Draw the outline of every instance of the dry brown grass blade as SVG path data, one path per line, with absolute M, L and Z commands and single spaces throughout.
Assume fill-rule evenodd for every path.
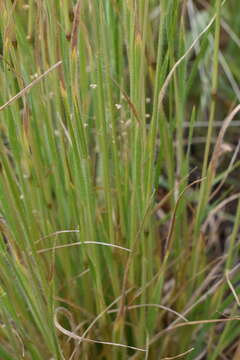
M 59 245 L 49 248 L 48 248 L 37 250 L 37 253 L 40 254 L 51 251 L 54 251 L 58 249 L 68 248 L 77 246 L 93 244 L 94 245 L 99 245 L 108 247 L 115 248 L 129 252 L 131 252 L 131 249 L 125 248 L 121 246 L 108 243 L 92 241 L 86 241 L 82 242 L 78 242 L 67 244 Z
M 136 305 L 127 306 L 126 309 L 126 310 L 130 310 L 138 308 L 149 307 L 153 307 L 167 311 L 171 313 L 180 318 L 186 322 L 188 322 L 188 319 L 176 311 L 166 306 L 158 304 L 138 304 Z M 108 313 L 115 313 L 119 311 L 119 309 L 115 309 L 108 311 Z
M 82 3 L 81 0 L 78 0 L 78 1 L 75 7 L 74 16 L 73 26 L 71 34 L 71 48 L 72 52 L 76 49 L 78 40 L 78 30 L 80 21 L 80 17 L 81 3 Z
M 37 250 L 37 253 L 44 253 L 50 251 L 55 251 L 53 250 L 64 248 L 76 246 L 91 244 L 99 245 L 116 248 L 122 250 L 126 251 L 131 252 L 131 249 L 126 248 L 115 244 L 113 244 L 102 242 L 89 241 L 85 241 L 83 242 L 78 242 L 60 245 L 54 246 L 54 247 Z M 37 240 L 35 243 L 36 244 L 43 240 L 59 235 L 63 234 L 74 233 L 78 233 L 81 231 L 76 229 L 75 229 L 73 230 L 60 230 L 45 236 Z
M 207 229 L 207 227 L 209 223 L 210 222 L 212 217 L 216 214 L 229 203 L 240 198 L 240 193 L 236 193 L 238 194 L 234 194 L 228 198 L 224 200 L 213 209 L 210 211 L 205 221 L 202 226 L 202 232 L 205 233 Z
M 89 332 L 93 327 L 97 321 L 105 315 L 111 308 L 113 306 L 119 302 L 123 296 L 125 296 L 130 292 L 132 291 L 132 288 L 130 288 L 126 290 L 125 294 L 120 295 L 120 296 L 111 303 L 99 314 L 97 316 L 90 324 L 87 328 L 84 333 L 79 340 L 78 345 L 78 347 L 85 338 Z M 76 347 L 71 356 L 69 360 L 72 360 L 74 356 L 76 351 L 77 351 L 77 347 Z
M 158 99 L 158 107 L 160 108 L 166 93 L 168 87 L 173 76 L 175 72 L 182 62 L 182 61 L 186 59 L 186 58 L 191 52 L 199 41 L 202 36 L 208 31 L 214 22 L 216 18 L 216 15 L 214 15 L 208 24 L 196 38 L 192 43 L 191 45 L 184 54 L 174 65 L 168 75 L 160 91 Z
M 237 348 L 234 355 L 233 360 L 239 360 L 240 358 L 240 340 L 237 347 Z
M 225 280 L 224 276 L 217 282 L 207 291 L 193 304 L 186 308 L 182 313 L 183 317 L 190 313 L 192 309 L 193 309 L 198 305 L 204 302 L 210 295 L 214 294 L 217 289 L 222 285 Z M 175 320 L 167 327 L 168 328 L 162 330 L 156 334 L 151 338 L 149 342 L 149 346 L 153 345 L 153 344 L 157 341 L 165 334 L 172 329 L 175 329 L 175 325 L 178 325 L 179 318 Z M 240 266 L 240 264 L 238 264 L 230 271 L 229 272 L 229 276 L 230 278 L 236 274 L 239 270 Z M 235 318 L 230 319 L 230 318 L 226 319 L 222 319 L 224 321 L 221 322 L 224 322 L 236 320 L 240 320 L 240 318 Z M 131 357 L 131 360 L 134 360 L 138 358 L 139 354 L 140 353 L 137 353 Z M 193 322 L 187 322 L 185 323 L 181 323 L 182 325 L 180 326 L 189 325 L 194 325 Z M 217 323 L 222 321 L 221 320 L 217 318 Z M 198 320 L 196 325 L 200 323 Z M 214 322 L 216 320 L 210 320 Z
M 218 160 L 220 156 L 221 152 L 221 148 L 223 143 L 223 139 L 227 129 L 233 119 L 240 110 L 240 104 L 238 104 L 231 112 L 226 118 L 223 122 L 223 124 L 217 139 L 216 145 L 215 145 L 212 157 L 209 165 L 209 169 L 211 173 L 212 177 L 215 172 L 217 168 Z
M 128 258 L 125 269 L 123 279 L 122 292 L 121 303 L 117 317 L 116 322 L 117 324 L 121 318 L 122 321 L 123 320 L 125 312 L 125 296 L 127 285 L 128 276 L 133 257 L 137 248 L 138 243 L 140 235 L 145 225 L 146 220 L 149 213 L 151 209 L 152 201 L 154 194 L 154 192 L 150 198 L 149 202 L 143 217 L 142 222 L 141 222 L 138 230 L 134 240 L 132 248 L 131 253 Z
M 155 214 L 168 200 L 173 193 L 174 193 L 175 189 L 173 189 L 169 191 L 163 198 L 159 203 L 157 203 L 152 212 L 152 214 Z M 194 167 L 183 179 L 181 179 L 178 185 L 182 184 L 185 180 L 187 180 L 192 173 L 194 173 L 194 172 L 197 168 L 198 167 Z
M 214 319 L 208 320 L 199 320 L 186 322 L 177 324 L 174 326 L 168 329 L 167 331 L 170 331 L 176 329 L 180 327 L 187 326 L 201 325 L 206 324 L 211 324 L 224 323 L 232 321 L 236 321 L 236 320 L 240 321 L 240 317 L 233 317 L 229 318 Z
M 193 348 L 190 349 L 178 355 L 170 357 L 165 357 L 159 360 L 171 360 L 178 359 L 190 353 L 195 349 Z
M 39 243 L 41 241 L 52 237 L 55 236 L 62 234 L 71 233 L 79 233 L 79 230 L 75 229 L 77 230 L 73 229 L 75 230 L 60 230 L 53 233 L 47 235 L 37 240 L 35 243 Z
M 10 9 L 4 32 L 4 42 L 5 42 L 9 35 L 10 32 L 10 35 L 13 31 L 13 27 L 14 21 L 13 16 L 17 3 L 18 0 L 14 0 L 12 3 L 11 9 Z M 4 1 L 2 1 L 2 7 L 0 7 L 1 14 L 3 13 L 4 7 Z
M 126 348 L 143 352 L 147 351 L 144 349 L 139 348 L 126 345 L 122 344 L 105 341 L 94 340 L 92 339 L 82 337 L 78 335 L 74 332 L 66 329 L 59 323 L 57 315 L 61 312 L 64 312 L 64 314 L 67 310 L 65 308 L 59 307 L 57 308 L 56 308 L 54 316 L 54 324 L 57 329 L 63 334 L 73 339 L 78 341 L 82 341 L 90 343 L 94 343 L 113 346 Z
M 114 78 L 110 76 L 111 79 L 116 86 L 127 102 L 139 125 L 140 123 L 140 115 L 139 115 L 137 110 L 135 106 L 128 95 L 125 90 L 120 87 L 120 86 Z
M 14 96 L 7 101 L 6 103 L 1 106 L 0 107 L 0 111 L 4 110 L 5 108 L 15 101 L 23 96 L 34 86 L 38 83 L 51 72 L 57 68 L 61 65 L 62 65 L 62 60 L 59 61 L 53 65 L 51 67 L 25 87 L 19 92 Z
M 185 187 L 183 191 L 180 194 L 177 200 L 173 213 L 171 220 L 167 237 L 165 245 L 164 256 L 166 255 L 170 247 L 174 229 L 174 225 L 176 220 L 176 215 L 178 207 L 180 203 L 181 198 L 182 198 L 186 191 L 194 185 L 199 183 L 205 180 L 205 178 L 201 178 L 194 181 Z
M 234 288 L 234 286 L 233 286 L 229 277 L 229 271 L 226 271 L 225 275 L 226 275 L 227 282 L 237 303 L 237 304 L 240 308 L 240 301 L 238 296 Z
M 234 153 L 231 159 L 230 163 L 228 167 L 225 175 L 220 183 L 215 190 L 214 190 L 209 199 L 211 201 L 219 192 L 223 186 L 227 178 L 233 167 L 240 149 L 240 141 L 239 139 L 238 144 L 235 149 Z M 239 125 L 240 127 L 240 124 Z

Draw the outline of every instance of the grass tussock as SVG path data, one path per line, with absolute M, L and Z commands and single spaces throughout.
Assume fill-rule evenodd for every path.
M 0 155 L 0 358 L 5 360 L 90 359 L 114 360 L 125 359 L 210 359 L 240 359 L 239 334 L 239 227 L 240 223 L 239 148 L 240 73 L 239 68 L 240 40 L 239 25 L 240 1 L 164 0 L 67 0 L 61 1 L 33 0 L 3 1 L 0 5 Z

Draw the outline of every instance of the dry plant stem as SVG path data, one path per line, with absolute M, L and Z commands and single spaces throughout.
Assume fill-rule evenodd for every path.
M 99 245 L 116 248 L 130 252 L 131 252 L 131 250 L 118 245 L 116 245 L 108 243 L 91 241 L 85 241 L 81 242 L 78 242 L 67 244 L 60 245 L 49 248 L 37 250 L 37 253 L 41 254 L 46 252 L 51 251 L 58 249 L 76 246 L 91 244 Z M 69 233 L 78 233 L 81 231 L 77 230 L 61 230 L 45 236 L 37 240 L 36 243 L 38 243 L 43 240 L 59 235 Z
M 146 343 L 146 347 L 145 360 L 148 360 L 149 352 L 149 336 L 147 336 Z
M 17 0 L 14 0 L 9 13 L 8 19 L 6 25 L 6 27 L 4 33 L 4 38 L 5 38 L 7 33 L 9 30 L 11 26 L 11 20 L 13 17 L 14 12 L 17 4 Z
M 131 252 L 131 250 L 117 245 L 102 242 L 88 241 L 85 241 L 81 242 L 77 242 L 68 244 L 60 245 L 50 248 L 43 249 L 37 250 L 38 255 L 39 254 L 60 249 L 74 247 L 74 246 L 87 245 L 93 244 L 94 245 L 99 245 L 114 248 L 120 249 L 129 252 Z
M 128 258 L 124 274 L 122 289 L 122 294 L 120 306 L 116 321 L 118 323 L 119 319 L 123 320 L 125 313 L 125 301 L 126 295 L 125 297 L 126 291 L 128 278 L 130 267 L 138 245 L 139 241 L 139 237 L 143 229 L 149 212 L 151 208 L 152 202 L 153 194 L 150 200 L 146 210 L 142 221 L 136 235 L 131 252 L 131 253 Z
M 62 66 L 62 61 L 60 60 L 52 66 L 42 74 L 25 87 L 18 93 L 7 101 L 6 103 L 1 106 L 0 107 L 0 111 L 4 110 L 5 108 L 18 99 L 23 96 L 34 86 L 38 83 L 52 71 L 59 67 L 61 64 Z
M 115 80 L 114 78 L 110 77 L 112 81 L 119 90 L 121 94 L 122 94 L 124 98 L 127 102 L 129 106 L 129 107 L 134 115 L 134 116 L 140 126 L 141 122 L 140 116 L 134 104 L 131 100 L 130 98 L 124 89 L 123 90 Z
M 91 323 L 87 328 L 83 334 L 79 339 L 78 346 L 79 346 L 88 333 L 99 319 L 110 310 L 112 306 L 113 306 L 120 301 L 122 297 L 127 295 L 128 293 L 132 291 L 132 288 L 131 288 L 127 290 L 126 291 L 124 295 L 123 294 L 121 295 L 111 303 L 98 315 L 97 316 Z M 73 357 L 75 353 L 76 349 L 75 349 L 72 354 L 69 360 L 71 360 Z M 140 351 L 146 351 L 141 349 Z
M 196 298 L 203 294 L 210 285 L 211 282 L 216 278 L 217 278 L 217 274 L 221 268 L 224 262 L 225 259 L 226 261 L 226 256 L 224 260 L 223 256 L 222 258 L 214 267 L 207 276 L 203 283 L 201 285 L 193 294 L 190 300 L 188 301 L 187 306 L 188 307 L 189 307 L 195 302 Z
M 168 252 L 170 247 L 171 247 L 171 242 L 173 234 L 175 221 L 176 219 L 176 215 L 177 211 L 180 201 L 187 190 L 196 184 L 197 184 L 205 180 L 204 177 L 203 179 L 199 179 L 186 186 L 185 188 L 180 194 L 177 200 L 173 213 L 171 220 L 167 237 L 165 246 L 164 255 L 164 256 L 167 255 Z
M 138 304 L 140 305 L 136 305 L 126 306 L 125 309 L 126 311 L 138 308 L 142 308 L 153 307 L 161 309 L 169 312 L 175 315 L 183 320 L 187 322 L 188 320 L 188 319 L 181 315 L 181 314 L 166 306 L 158 304 Z M 109 313 L 115 313 L 119 311 L 119 309 L 113 309 L 109 311 L 107 312 Z
M 69 233 L 78 233 L 81 231 L 77 230 L 58 230 L 60 231 L 55 231 L 55 232 L 42 237 L 35 242 L 35 244 L 36 244 L 43 240 L 53 237 L 57 235 Z
M 240 343 L 238 342 L 237 348 L 234 354 L 233 360 L 238 360 L 240 357 Z
M 209 124 L 207 123 L 209 122 L 202 121 L 198 121 L 194 123 L 194 128 L 207 128 Z M 238 127 L 240 126 L 240 121 L 238 120 L 236 120 L 228 126 L 231 128 Z M 213 125 L 214 128 L 221 128 L 223 124 L 223 121 L 218 121 L 216 120 Z M 184 128 L 190 128 L 191 126 L 192 125 L 188 122 L 184 122 L 183 124 Z
M 202 172 L 202 176 L 204 177 L 209 174 L 207 170 L 208 170 L 208 163 L 212 134 L 216 108 L 216 103 L 215 94 L 217 93 L 218 83 L 219 56 L 220 30 L 220 22 L 221 4 L 221 0 L 216 0 L 215 4 L 216 14 L 215 32 L 213 53 L 212 72 L 212 81 L 211 90 L 212 96 L 210 105 L 209 124 L 207 132 L 206 140 L 206 144 L 204 154 Z M 204 209 L 207 203 L 212 184 L 213 177 L 211 175 L 207 177 L 207 182 L 202 185 L 200 191 L 198 208 L 197 209 L 195 230 L 194 232 L 195 242 L 195 246 L 199 237 L 200 225 L 202 220 L 203 214 Z M 196 252 L 194 257 L 193 264 L 193 272 L 196 272 L 196 268 L 198 265 L 199 260 L 198 257 L 198 252 Z
M 206 278 L 199 288 L 195 291 L 191 298 L 188 302 L 186 306 L 186 308 L 188 308 L 193 304 L 197 297 L 198 297 L 206 291 L 209 287 L 211 282 L 219 277 L 220 276 L 216 274 L 220 271 L 219 270 L 223 267 L 224 261 L 225 263 L 228 257 L 226 253 L 225 255 L 218 258 L 213 261 L 209 264 L 199 273 L 195 275 L 190 279 L 189 283 L 190 283 L 200 275 L 203 273 L 216 262 L 218 262 L 217 263 L 206 277 Z M 178 296 L 176 296 L 176 297 L 172 299 L 172 304 L 173 303 L 177 300 Z M 239 243 L 237 243 L 238 244 L 234 244 L 236 249 L 239 245 Z M 184 287 L 185 289 L 188 285 L 188 282 Z
M 198 273 L 192 277 L 186 285 L 186 286 L 193 281 L 201 274 L 202 274 L 207 271 L 208 267 L 209 268 L 216 263 L 217 263 L 207 276 L 202 285 L 196 291 L 193 295 L 190 301 L 188 302 L 187 307 L 189 307 L 195 301 L 196 297 L 200 296 L 207 287 L 209 287 L 209 283 L 215 278 L 214 274 L 218 272 L 226 260 L 228 255 L 226 254 L 223 256 L 221 256 L 210 263 L 203 269 Z M 160 269 L 158 273 L 144 286 L 137 291 L 131 302 L 132 303 L 140 296 L 143 291 L 147 291 L 145 290 L 154 283 L 163 271 L 163 269 Z M 187 255 L 183 252 L 180 257 L 175 260 L 175 261 L 170 263 L 167 268 L 168 269 L 172 267 L 178 261 L 184 256 Z M 174 302 L 177 300 L 177 297 L 176 297 L 171 301 Z M 239 244 L 238 242 L 235 246 L 236 249 Z
M 183 313 L 184 317 L 185 315 L 189 314 L 190 311 L 199 304 L 203 302 L 207 297 L 211 295 L 224 283 L 225 279 L 223 278 L 217 282 L 204 294 L 193 304 L 184 311 Z M 240 264 L 237 264 L 234 268 L 229 271 L 229 276 L 230 278 L 236 274 L 240 267 Z
M 186 306 L 186 309 L 190 308 L 194 303 L 197 297 L 199 297 L 202 293 L 203 295 L 201 296 L 204 296 L 209 287 L 211 282 L 213 282 L 213 280 L 218 278 L 220 276 L 225 276 L 223 275 L 217 275 L 217 274 L 220 270 L 220 269 L 224 267 L 224 263 L 226 262 L 228 258 L 228 254 L 225 254 L 212 262 L 211 265 L 217 261 L 219 262 L 213 267 L 213 268 L 207 276 L 203 283 L 201 285 L 194 293 L 191 298 L 188 302 Z M 237 249 L 239 245 L 239 243 L 237 243 L 234 248 Z M 191 280 L 195 279 L 196 277 L 196 275 L 194 275 L 194 276 Z
M 59 312 L 63 310 L 60 306 L 59 308 L 56 309 L 56 310 L 54 318 L 54 323 L 57 329 L 62 333 L 67 336 L 71 338 L 82 342 L 82 341 L 91 343 L 95 343 L 108 345 L 120 347 L 127 348 L 134 350 L 145 352 L 146 350 L 122 344 L 114 343 L 110 342 L 102 341 L 95 340 L 79 336 L 73 332 L 68 330 L 61 326 L 58 320 L 57 316 Z
M 158 272 L 154 275 L 152 279 L 139 289 L 138 289 L 136 293 L 133 297 L 130 303 L 130 304 L 132 303 L 145 291 L 155 282 L 156 282 L 159 277 L 163 274 L 164 269 L 161 267 Z M 167 270 L 171 269 L 171 267 L 177 263 L 184 255 L 185 257 L 185 252 L 183 252 L 175 261 L 171 262 L 166 267 Z
M 240 193 L 239 193 L 231 195 L 229 198 L 228 198 L 224 200 L 213 209 L 210 211 L 208 216 L 204 223 L 203 222 L 202 229 L 203 233 L 205 233 L 207 229 L 207 227 L 212 218 L 213 217 L 223 208 L 229 203 L 235 200 L 239 199 L 240 195 Z
M 230 318 L 225 318 L 217 319 L 207 320 L 191 321 L 183 323 L 180 323 L 175 325 L 170 328 L 166 329 L 166 332 L 171 331 L 180 327 L 187 326 L 197 325 L 208 324 L 225 323 L 232 321 L 239 321 L 240 319 L 240 317 L 232 317 Z
M 59 287 L 59 291 L 60 291 L 65 288 L 65 286 L 69 284 L 70 282 L 70 284 L 75 282 L 76 280 L 76 279 L 80 278 L 86 274 L 90 272 L 90 269 L 88 268 L 86 269 L 75 277 L 73 277 L 73 278 L 69 283 L 65 283 L 61 284 L 60 289 Z
M 228 34 L 238 47 L 240 48 L 240 40 L 236 33 L 232 30 L 228 23 L 223 19 L 221 19 L 221 25 L 222 27 Z M 206 9 L 207 9 L 211 6 L 207 1 L 203 0 L 198 0 L 199 4 L 201 4 Z M 224 3 L 221 4 L 224 5 Z
M 192 186 L 204 180 L 205 179 L 199 179 L 186 186 L 186 187 L 179 196 L 175 206 L 174 212 L 173 214 L 169 228 L 168 236 L 167 236 L 164 254 L 164 260 L 163 267 L 165 263 L 165 262 L 168 257 L 168 251 L 171 244 L 170 243 L 172 238 L 174 227 L 176 216 L 177 209 L 180 201 L 185 192 Z M 120 314 L 121 319 L 123 317 L 125 312 L 124 311 L 125 309 L 124 302 L 122 302 L 121 306 L 118 313 L 118 318 Z M 126 279 L 124 276 L 124 281 L 125 287 L 127 283 L 127 279 L 129 268 L 130 267 L 126 267 L 127 270 L 125 271 Z
M 162 360 L 172 360 L 181 358 L 191 353 L 194 349 L 195 348 L 192 348 L 178 355 L 170 357 L 166 357 L 159 359 Z
M 169 191 L 163 198 L 154 208 L 152 212 L 152 214 L 155 214 L 169 199 L 173 193 L 174 193 L 175 189 L 173 189 Z M 198 168 L 195 167 L 195 168 L 191 170 L 189 174 L 187 175 L 182 179 L 181 180 L 178 185 L 178 186 L 184 182 L 184 181 L 188 179 L 191 174 L 195 172 L 194 171 Z
M 73 26 L 71 34 L 71 48 L 72 52 L 76 51 L 78 39 L 78 33 L 80 20 L 81 2 L 80 0 L 78 0 L 78 1 L 75 7 L 74 17 Z
M 233 286 L 229 277 L 229 272 L 230 271 L 226 270 L 226 273 L 225 273 L 227 281 L 228 284 L 238 305 L 240 308 L 240 301 L 238 296 L 234 288 L 234 286 Z
M 218 162 L 221 152 L 221 147 L 223 143 L 224 136 L 231 122 L 236 115 L 240 110 L 240 104 L 238 104 L 231 112 L 224 121 L 222 127 L 218 136 L 217 140 L 213 153 L 211 161 L 209 165 L 209 170 L 211 174 L 211 176 L 214 176 L 215 173 L 217 168 Z
M 198 355 L 196 359 L 193 360 L 202 360 L 206 354 L 207 352 L 207 350 L 205 350 L 201 352 L 202 353 Z
M 90 313 L 87 311 L 82 307 L 78 305 L 67 299 L 59 297 L 60 296 L 56 296 L 55 299 L 57 301 L 61 303 L 67 304 L 68 305 L 77 310 L 81 312 L 89 318 L 91 319 L 95 317 L 94 316 L 92 313 Z
M 202 176 L 206 176 L 209 155 L 210 143 L 215 115 L 216 106 L 216 102 L 214 97 L 217 92 L 218 82 L 219 55 L 220 32 L 220 18 L 221 4 L 221 0 L 216 0 L 215 5 L 216 3 L 216 17 L 215 30 L 214 47 L 213 51 L 212 78 L 212 85 L 211 89 L 212 97 L 210 107 L 209 124 L 207 133 L 205 150 L 203 164 Z M 205 188 L 203 184 L 202 189 L 203 192 Z
M 223 125 L 218 136 L 216 144 L 208 168 L 204 169 L 207 165 L 209 145 L 207 140 L 205 151 L 204 161 L 202 174 L 207 174 L 207 180 L 205 184 L 202 184 L 200 191 L 200 197 L 198 206 L 197 210 L 195 231 L 194 235 L 196 240 L 199 235 L 199 231 L 201 227 L 200 222 L 203 212 L 204 206 L 211 196 L 210 192 L 211 190 L 212 184 L 216 171 L 218 164 L 219 157 L 221 153 L 221 148 L 223 141 L 224 136 L 228 127 L 233 119 L 240 110 L 240 104 L 236 106 L 226 118 L 223 123 Z M 196 268 L 198 263 L 198 252 L 196 252 L 193 263 L 194 272 L 196 272 Z M 215 103 L 212 103 L 212 109 L 211 113 L 213 118 L 215 111 Z M 208 139 L 210 140 L 209 135 L 210 137 L 211 131 L 211 125 L 208 130 Z
M 210 295 L 214 294 L 217 289 L 225 282 L 225 281 L 224 277 L 217 282 L 204 294 L 193 304 L 186 308 L 187 309 L 183 311 L 182 316 L 186 316 L 187 315 L 198 305 L 205 301 Z M 156 341 L 167 331 L 172 329 L 179 320 L 177 319 L 171 323 L 168 327 L 157 334 L 150 340 L 150 345 L 154 343 Z M 229 272 L 229 276 L 230 278 L 235 275 L 238 271 L 240 267 L 240 264 L 238 264 L 230 271 Z
M 225 282 L 225 278 L 222 278 L 217 282 L 204 294 L 193 304 L 192 304 L 183 311 L 181 315 L 185 317 L 186 316 L 198 305 L 204 302 L 210 295 L 214 294 L 217 289 Z M 149 346 L 153 345 L 156 341 L 157 341 L 166 333 L 178 327 L 177 324 L 181 327 L 185 325 L 195 325 L 203 323 L 210 321 L 208 320 L 202 321 L 187 322 L 178 324 L 179 320 L 179 318 L 175 320 L 167 327 L 168 328 L 162 330 L 151 338 L 149 342 Z M 230 278 L 236 274 L 239 270 L 240 268 L 240 264 L 238 264 L 228 273 L 229 277 Z M 235 317 L 237 318 L 226 319 L 222 319 L 210 320 L 211 323 L 226 322 L 240 319 L 240 318 Z M 139 354 L 137 353 L 131 357 L 131 360 L 134 360 L 138 358 Z
M 180 65 L 187 57 L 191 52 L 204 34 L 210 29 L 216 18 L 216 15 L 214 15 L 208 24 L 204 29 L 197 37 L 193 42 L 191 45 L 181 58 L 176 62 L 171 70 L 168 75 L 165 81 L 159 94 L 158 102 L 159 112 L 166 93 L 167 89 L 174 74 L 176 70 Z
M 13 72 L 17 78 L 19 78 L 23 83 L 24 81 L 24 80 L 21 74 L 17 73 L 10 62 L 5 59 L 1 54 L 0 56 L 0 60 L 4 61 L 11 70 L 12 72 L 13 70 Z
M 211 195 L 210 198 L 211 201 L 219 192 L 223 186 L 227 178 L 233 167 L 238 154 L 240 149 L 240 139 L 237 145 L 231 160 L 225 175 L 224 177 L 218 186 Z

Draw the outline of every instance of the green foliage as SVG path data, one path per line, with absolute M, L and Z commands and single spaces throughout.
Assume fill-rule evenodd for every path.
M 205 358 L 211 360 L 226 358 L 237 360 L 238 337 L 240 329 L 237 305 L 239 278 L 238 274 L 240 209 L 239 192 L 238 132 L 235 117 L 239 110 L 240 90 L 238 86 L 240 75 L 238 63 L 240 42 L 239 24 L 240 2 L 160 0 L 88 0 L 76 1 L 6 0 L 0 3 L 0 138 L 0 358 L 8 360 L 26 359 L 110 359 L 157 359 L 181 355 L 189 360 Z

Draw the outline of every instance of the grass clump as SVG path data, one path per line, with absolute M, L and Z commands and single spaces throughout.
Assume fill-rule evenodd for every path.
M 118 0 L 58 1 L 3 1 L 0 6 L 0 79 L 1 83 L 0 106 L 1 165 L 0 170 L 0 287 L 0 359 L 23 359 L 171 359 L 175 358 L 198 359 L 239 359 L 239 327 L 238 311 L 240 198 L 239 191 L 239 136 L 237 115 L 240 101 L 238 58 L 240 42 L 238 28 L 240 5 L 239 1 Z

